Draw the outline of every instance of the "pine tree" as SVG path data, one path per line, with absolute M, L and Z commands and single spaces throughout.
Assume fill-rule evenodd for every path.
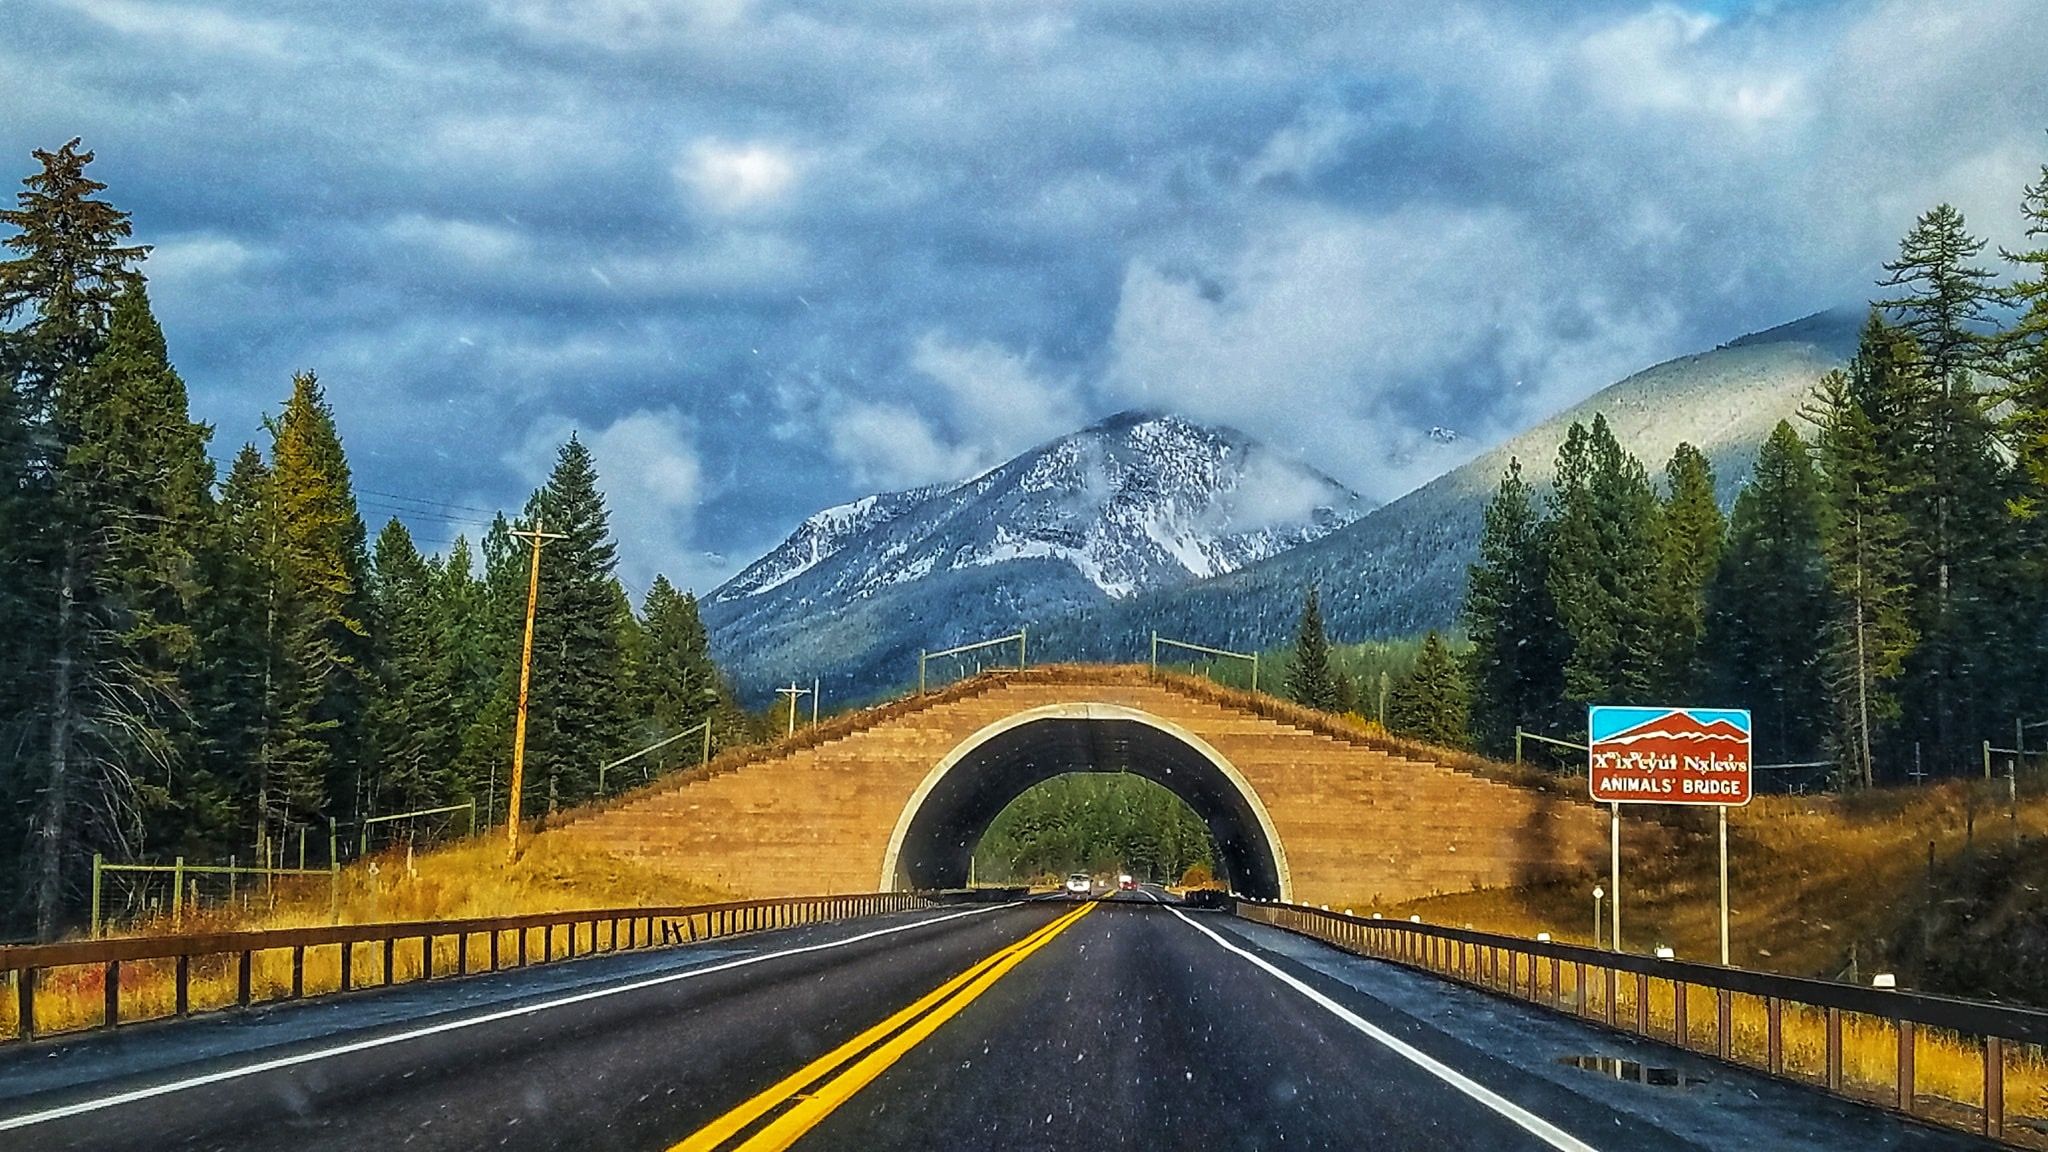
M 2007 294 L 2017 313 L 2014 323 L 2000 336 L 2001 372 L 2012 383 L 2012 408 L 2005 425 L 2019 466 L 2028 486 L 2013 503 L 2013 512 L 2028 520 L 2038 515 L 2048 488 L 2048 165 L 2043 165 L 2039 182 L 2026 187 L 2021 206 L 2026 236 L 2043 246 L 2003 255 L 2018 272 Z
M 1472 643 L 1471 729 L 1481 748 L 1499 756 L 1511 748 L 1516 727 L 1552 728 L 1565 724 L 1560 708 L 1566 642 L 1547 585 L 1544 528 L 1532 488 L 1523 480 L 1519 461 L 1511 459 L 1495 496 L 1485 511 L 1477 564 L 1470 569 L 1462 616 Z
M 524 811 L 552 811 L 595 795 L 597 766 L 631 750 L 630 685 L 620 620 L 631 613 L 615 577 L 616 553 L 592 455 L 574 435 L 561 450 L 547 485 L 529 502 L 527 522 L 544 521 L 546 531 L 564 534 L 543 549 L 528 726 L 528 785 L 539 793 L 521 804 Z
M 1324 711 L 1335 711 L 1339 703 L 1338 689 L 1330 659 L 1329 642 L 1324 629 L 1317 588 L 1311 586 L 1306 593 L 1298 625 L 1292 660 L 1286 683 L 1288 697 L 1298 704 Z
M 484 822 L 495 822 L 507 808 L 507 787 L 512 750 L 519 663 L 529 572 L 525 544 L 511 535 L 512 525 L 503 515 L 497 515 L 481 541 L 483 573 L 474 590 L 473 644 L 481 669 L 462 739 L 459 773 L 484 795 Z
M 707 635 L 693 594 L 677 591 L 664 576 L 657 575 L 643 602 L 645 653 L 641 675 L 642 703 L 653 724 L 651 739 L 659 739 L 711 721 L 722 705 L 726 692 L 710 656 Z M 686 745 L 664 759 L 668 762 L 686 761 L 702 752 Z
M 310 820 L 330 814 L 362 815 L 364 759 L 359 725 L 364 699 L 364 651 L 368 635 L 363 613 L 364 531 L 332 413 L 313 374 L 297 375 L 282 414 L 270 422 L 273 439 L 269 493 L 275 539 L 276 635 L 281 652 L 277 680 L 277 733 L 271 758 L 272 772 L 262 806 L 268 820 Z
M 1887 450 L 1888 430 L 1897 426 L 1908 401 L 1917 352 L 1909 341 L 1897 339 L 1874 316 L 1849 372 L 1832 372 L 1821 381 L 1815 403 L 1823 497 L 1822 542 L 1833 608 L 1828 627 L 1828 686 L 1837 718 L 1837 747 L 1850 774 L 1867 787 L 1875 781 L 1879 727 L 1900 714 L 1895 684 L 1917 639 L 1909 617 L 1906 548 L 1907 521 L 1901 510 L 1907 488 L 1899 478 L 1898 458 Z
M 1714 472 L 1708 459 L 1688 442 L 1679 444 L 1666 469 L 1666 492 L 1659 519 L 1660 586 L 1658 631 L 1663 643 L 1656 690 L 1667 700 L 1694 700 L 1703 686 L 1704 672 L 1700 647 L 1705 633 L 1707 588 L 1714 575 L 1725 542 L 1726 524 L 1716 499 Z
M 279 655 L 276 639 L 273 528 L 269 504 L 269 471 L 254 444 L 247 444 L 235 455 L 199 556 L 199 594 L 195 608 L 197 667 L 192 690 L 200 769 L 220 791 L 221 804 L 194 819 L 207 827 L 209 836 L 227 843 L 250 843 L 262 851 L 260 799 L 266 795 L 277 716 L 276 679 Z
M 495 697 L 502 670 L 493 658 L 490 588 L 476 570 L 476 558 L 466 537 L 457 535 L 439 568 L 430 601 L 441 677 L 449 687 L 454 739 L 451 768 L 453 785 L 461 795 L 477 799 L 481 822 L 492 818 L 487 803 L 496 799 L 491 770 L 498 765 L 495 749 L 488 761 L 473 754 L 472 735 Z
M 24 419 L 32 429 L 45 428 L 53 416 L 61 379 L 91 363 L 105 338 L 117 298 L 133 279 L 132 267 L 145 259 L 149 246 L 121 244 L 133 234 L 129 216 L 96 197 L 107 187 L 84 174 L 96 154 L 79 151 L 76 137 L 55 152 L 33 151 L 42 170 L 26 178 L 14 210 L 0 210 L 0 223 L 18 230 L 2 243 L 20 256 L 0 262 L 0 323 L 13 323 L 27 313 L 29 320 L 8 331 L 0 352 L 0 367 L 19 398 Z M 54 435 L 32 435 L 37 462 L 53 469 L 62 450 Z
M 1819 756 L 1830 728 L 1825 673 L 1825 624 L 1830 608 L 1821 548 L 1821 493 L 1811 454 L 1789 422 L 1781 421 L 1758 452 L 1752 477 L 1737 497 L 1723 554 L 1707 596 L 1708 680 L 1714 703 L 1749 709 L 1754 715 L 1756 754 L 1763 761 L 1807 761 Z
M 1576 709 L 1594 703 L 1648 702 L 1662 652 L 1655 633 L 1658 583 L 1658 503 L 1642 465 L 1620 448 L 1603 416 L 1596 416 L 1590 431 L 1575 423 L 1560 449 L 1547 542 L 1547 584 L 1571 647 L 1564 666 L 1564 694 Z M 1583 726 L 1582 712 L 1573 721 Z
M 197 644 L 192 624 L 198 591 L 197 559 L 212 517 L 212 465 L 205 451 L 210 429 L 189 419 L 185 386 L 169 363 L 164 340 L 139 279 L 117 300 L 105 347 L 87 371 L 65 381 L 55 408 L 67 448 L 59 473 L 60 520 L 73 535 L 74 575 L 83 682 L 93 700 L 84 731 L 108 763 L 102 773 L 129 773 L 146 762 L 162 769 L 143 792 L 154 829 L 164 839 L 184 838 L 193 809 L 213 807 L 212 784 L 194 775 L 198 739 L 187 708 Z
M 80 602 L 97 591 L 80 570 L 94 525 L 77 519 L 83 510 L 77 485 L 66 486 L 62 475 L 85 409 L 62 394 L 67 383 L 80 380 L 104 346 L 118 296 L 133 280 L 147 247 L 121 243 L 133 233 L 128 216 L 97 197 L 106 187 L 84 174 L 94 154 L 79 151 L 75 139 L 55 152 L 35 151 L 41 170 L 25 179 L 13 210 L 0 211 L 0 222 L 17 230 L 3 242 L 19 256 L 0 262 L 0 325 L 0 388 L 8 394 L 0 420 L 0 464 L 9 470 L 0 486 L 0 570 L 9 574 L 0 597 L 0 624 L 6 624 L 6 715 L 12 719 L 6 777 L 23 790 L 34 789 L 31 864 L 17 871 L 33 890 L 37 933 L 45 939 L 56 931 L 69 879 L 83 855 L 82 838 L 91 834 L 116 843 L 135 834 L 137 820 L 132 780 L 102 745 L 80 746 L 92 713 L 108 704 L 112 684 L 83 645 L 119 625 Z
M 2001 513 L 2008 495 L 2003 466 L 1994 452 L 1992 427 L 1974 377 L 1987 360 L 1986 315 L 1998 297 L 1990 272 L 1972 263 L 1985 244 L 1969 234 L 1961 214 L 1945 203 L 1923 215 L 1901 243 L 1900 257 L 1886 264 L 1885 286 L 1900 290 L 1878 306 L 1891 312 L 1897 329 L 1918 348 L 1914 363 L 1896 365 L 1902 380 L 1919 384 L 1907 420 L 1918 482 L 1902 489 L 1910 563 L 1908 581 L 1916 591 L 1909 609 L 1919 639 L 1907 668 L 1904 707 L 1908 727 L 1927 736 L 1935 766 L 1954 769 L 1964 763 L 1965 733 L 1982 730 L 1988 668 L 2010 664 L 2000 657 L 2008 629 L 2003 613 L 1993 609 L 2010 589 L 2011 556 L 2001 555 L 2005 527 Z
M 1464 674 L 1446 643 L 1434 629 L 1426 634 L 1415 667 L 1395 685 L 1389 701 L 1389 727 L 1393 732 L 1445 747 L 1464 747 L 1467 737 L 1469 695 Z
M 1876 302 L 1875 307 L 1892 314 L 1898 327 L 1919 346 L 1927 372 L 1944 390 L 1968 386 L 1967 373 L 1979 366 L 1988 346 L 1983 330 L 1988 313 L 1999 297 L 1990 272 L 1971 263 L 1983 251 L 1984 241 L 1969 234 L 1962 213 L 1944 202 L 1922 215 L 1901 242 L 1900 257 L 1883 265 L 1887 274 L 1879 285 L 1901 289 L 1897 296 Z
M 455 773 L 460 738 L 450 675 L 453 669 L 442 647 L 445 635 L 437 618 L 436 593 L 442 575 L 419 553 L 404 525 L 393 518 L 377 536 L 368 597 L 376 627 L 376 676 L 365 719 L 376 767 L 368 788 L 371 807 L 380 814 L 455 803 Z

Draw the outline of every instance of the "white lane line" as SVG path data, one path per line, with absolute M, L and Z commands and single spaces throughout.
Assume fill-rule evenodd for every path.
M 1561 1152 L 1599 1152 L 1592 1146 L 1362 1018 L 1335 1001 L 1261 957 L 1230 942 L 1169 904 L 1167 910 L 1226 950 L 1244 958 L 1375 1041 L 1513 1123 Z
M 284 1057 L 258 1062 L 37 1112 L 0 1118 L 0 1131 L 14 1130 L 125 1105 L 195 1088 L 310 1063 L 631 992 L 786 957 L 832 949 L 1017 905 L 1011 903 L 970 909 L 882 929 L 839 940 L 787 949 L 568 995 L 559 998 Z

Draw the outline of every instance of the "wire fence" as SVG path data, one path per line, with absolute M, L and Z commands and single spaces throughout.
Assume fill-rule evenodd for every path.
M 277 834 L 261 836 L 251 855 L 231 854 L 224 859 L 194 859 L 179 855 L 168 860 L 112 861 L 96 854 L 92 867 L 89 929 L 93 938 L 129 930 L 182 930 L 193 919 L 274 911 L 281 901 L 300 903 L 325 895 L 331 915 L 337 906 L 343 864 L 387 851 L 424 849 L 474 835 L 478 829 L 477 802 L 473 801 L 369 817 L 347 829 L 331 819 L 325 826 L 292 824 Z
M 920 651 L 918 659 L 918 693 L 921 697 L 928 692 L 930 671 L 936 661 L 946 680 L 959 679 L 985 671 L 992 667 L 1023 669 L 1027 666 L 1028 646 L 1027 629 L 1021 627 L 1016 633 L 933 652 Z M 1006 660 L 999 665 L 992 662 L 996 657 L 993 650 L 1006 648 L 1012 644 L 1016 649 L 1014 666 Z
M 187 919 L 204 914 L 224 912 L 243 914 L 274 909 L 279 899 L 325 885 L 331 913 L 338 897 L 339 861 L 333 859 L 323 868 L 285 868 L 245 865 L 232 855 L 226 864 L 203 864 L 177 857 L 171 864 L 109 863 L 96 854 L 93 865 L 89 931 L 94 939 L 112 930 L 165 926 L 174 931 L 182 929 Z
M 457 836 L 473 836 L 477 829 L 477 805 L 472 799 L 463 803 L 369 817 L 361 823 L 358 844 L 358 855 L 367 856 L 377 851 L 400 846 L 423 847 L 453 839 Z
M 1165 637 L 1155 631 L 1151 633 L 1150 667 L 1156 673 L 1161 665 L 1161 649 L 1179 650 L 1210 658 L 1196 664 L 1193 670 L 1207 678 L 1231 687 L 1245 687 L 1254 692 L 1258 692 L 1260 657 L 1257 652 L 1241 652 L 1207 646 Z M 1229 674 L 1218 676 L 1219 660 L 1230 662 L 1233 673 L 1248 669 L 1248 679 Z

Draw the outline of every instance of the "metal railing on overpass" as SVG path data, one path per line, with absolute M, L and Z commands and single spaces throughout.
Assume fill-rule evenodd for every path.
M 2048 1045 L 2048 1012 L 1980 1001 L 1772 974 L 1419 923 L 1362 917 L 1303 906 L 1239 900 L 1234 905 L 1236 915 L 1306 935 L 1358 955 L 1384 960 L 1485 991 L 1519 999 L 1572 1017 L 1927 1121 L 2030 1147 L 2048 1147 L 2043 1045 Z M 2008 1124 L 2008 1072 L 2027 1082 L 2011 1094 L 2023 1107 Z
M 487 972 L 590 955 L 660 947 L 766 930 L 924 908 L 937 902 L 927 893 L 895 892 L 776 898 L 696 905 L 572 911 L 478 918 L 357 924 L 0 946 L 0 972 L 13 994 L 0 999 L 0 1042 L 95 1028 L 109 1029 L 142 1021 Z

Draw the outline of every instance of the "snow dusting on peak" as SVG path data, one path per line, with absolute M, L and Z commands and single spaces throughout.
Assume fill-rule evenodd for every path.
M 1231 429 L 1200 424 L 1162 412 L 1134 411 L 1117 414 L 1024 454 L 970 481 L 865 498 L 813 514 L 781 545 L 712 594 L 712 603 L 729 605 L 735 615 L 814 613 L 926 580 L 940 573 L 982 570 L 1023 560 L 1062 564 L 1104 596 L 1114 599 L 1227 572 L 1329 533 L 1370 510 L 1367 504 L 1341 484 Z

